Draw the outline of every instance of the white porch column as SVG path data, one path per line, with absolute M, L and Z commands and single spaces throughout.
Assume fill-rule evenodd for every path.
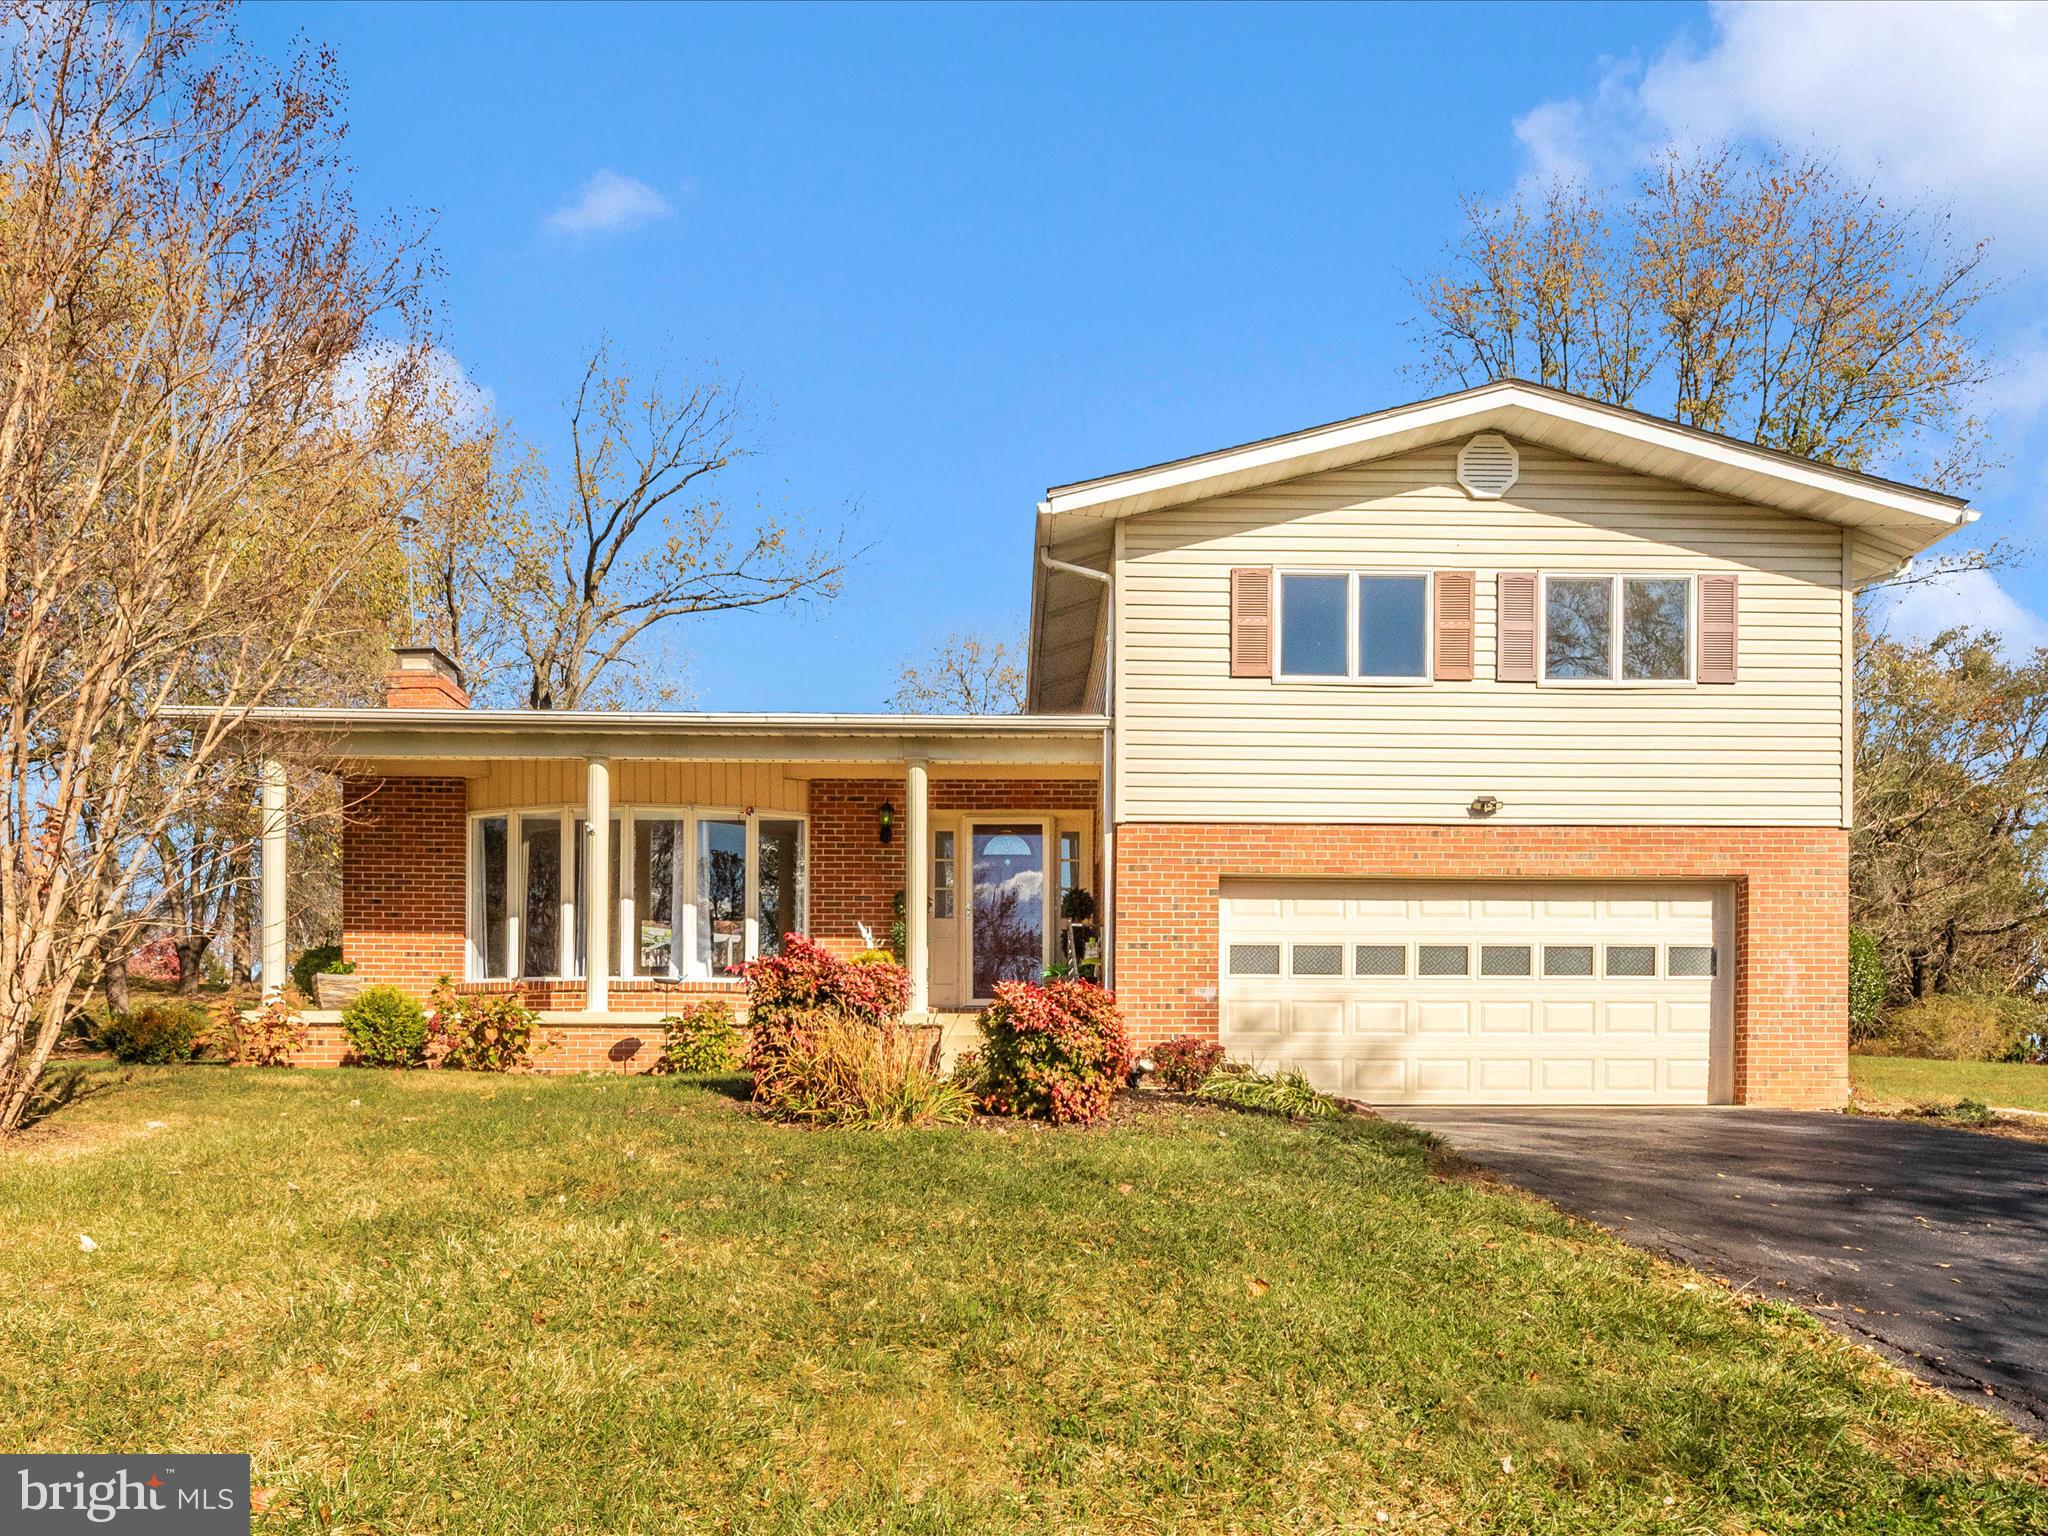
M 929 975 L 930 867 L 929 856 L 928 775 L 925 761 L 908 763 L 905 820 L 905 963 L 910 975 L 909 1012 L 915 1015 L 929 1011 Z
M 260 772 L 260 939 L 261 993 L 266 999 L 282 993 L 288 975 L 286 877 L 287 788 L 284 765 L 276 759 L 264 759 Z
M 587 759 L 584 878 L 586 962 L 586 1009 L 594 1013 L 609 1010 L 610 871 L 611 843 L 609 832 L 611 817 L 609 760 Z

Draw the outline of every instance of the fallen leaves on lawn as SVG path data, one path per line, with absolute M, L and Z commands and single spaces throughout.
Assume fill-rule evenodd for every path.
M 1248 1292 L 1253 1298 L 1262 1297 L 1270 1291 L 1270 1283 L 1261 1277 L 1246 1277 L 1245 1284 Z

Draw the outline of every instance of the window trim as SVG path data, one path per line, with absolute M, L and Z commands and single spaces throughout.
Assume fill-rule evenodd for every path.
M 571 982 L 587 980 L 586 968 L 576 965 L 582 914 L 576 905 L 573 838 L 577 821 L 589 822 L 583 801 L 472 810 L 466 815 L 464 973 L 467 982 Z M 797 931 L 810 932 L 812 836 L 808 812 L 757 807 L 614 802 L 610 814 L 619 821 L 619 901 L 611 916 L 619 937 L 619 964 L 611 979 L 740 986 L 740 980 L 699 967 L 697 952 L 697 874 L 700 820 L 741 822 L 746 829 L 745 958 L 759 959 L 758 864 L 759 824 L 763 819 L 798 823 L 804 869 Z M 642 819 L 681 821 L 684 846 L 677 898 L 676 942 L 685 945 L 685 961 L 673 975 L 640 971 L 634 884 L 639 824 Z M 561 957 L 572 967 L 549 976 L 524 976 L 521 928 L 525 888 L 524 849 L 517 829 L 524 818 L 540 819 L 557 816 L 563 841 Z M 486 977 L 479 942 L 483 930 L 482 822 L 498 818 L 507 821 L 507 948 L 509 977 Z
M 1538 572 L 1536 657 L 1538 686 L 1573 689 L 1689 690 L 1697 687 L 1698 609 L 1698 575 L 1668 570 L 1615 572 L 1609 571 L 1549 570 Z M 1628 580 L 1683 582 L 1686 595 L 1684 653 L 1685 675 L 1681 678 L 1633 679 L 1621 677 L 1623 613 L 1621 583 Z M 1569 581 L 1606 580 L 1610 585 L 1609 648 L 1609 675 L 1604 678 L 1554 678 L 1548 675 L 1548 591 L 1552 580 Z
M 1275 567 L 1273 587 L 1273 681 L 1305 685 L 1338 685 L 1352 687 L 1426 687 L 1435 681 L 1435 571 L 1370 567 L 1353 568 Z M 1364 674 L 1358 670 L 1361 578 L 1390 577 L 1422 581 L 1424 595 L 1422 615 L 1423 645 L 1421 671 L 1415 675 Z M 1346 628 L 1344 653 L 1347 670 L 1344 674 L 1297 674 L 1281 671 L 1285 655 L 1285 586 L 1289 577 L 1342 577 L 1346 579 Z
M 933 921 L 952 922 L 958 916 L 958 829 L 948 826 L 933 828 L 931 848 L 931 915 Z M 942 895 L 945 899 L 946 910 L 941 912 L 939 908 Z M 940 853 L 941 839 L 945 840 L 945 853 Z

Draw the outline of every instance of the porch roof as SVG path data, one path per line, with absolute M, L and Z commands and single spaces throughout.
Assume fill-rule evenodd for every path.
M 301 755 L 340 764 L 382 765 L 518 758 L 748 760 L 818 763 L 974 763 L 1099 766 L 1108 719 L 1091 715 L 952 715 L 390 708 L 201 707 L 174 708 L 166 713 L 194 724 L 224 716 L 232 728 L 287 742 Z

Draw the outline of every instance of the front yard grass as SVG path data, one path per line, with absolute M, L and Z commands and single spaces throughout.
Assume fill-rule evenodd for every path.
M 894 1134 L 795 1131 L 753 1120 L 716 1085 L 670 1080 L 91 1067 L 85 1093 L 0 1161 L 0 1450 L 248 1450 L 266 1506 L 261 1532 L 1053 1531 L 2038 1531 L 2048 1527 L 2048 1457 L 1995 1419 L 1919 1386 L 1793 1310 L 1731 1296 L 1524 1197 L 1430 1174 L 1424 1142 L 1394 1126 L 1352 1119 L 1326 1131 L 1220 1110 L 1160 1108 L 1101 1132 L 981 1127 Z
M 1950 1103 L 1969 1098 L 1993 1107 L 2048 1111 L 2048 1066 L 1854 1055 L 1850 1057 L 1851 1082 L 1858 1096 L 1877 1103 Z

